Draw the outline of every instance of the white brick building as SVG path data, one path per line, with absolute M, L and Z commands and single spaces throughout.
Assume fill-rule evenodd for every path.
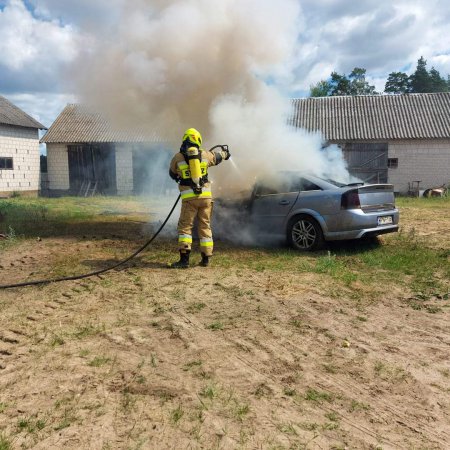
M 293 125 L 313 131 L 321 131 L 329 142 L 337 144 L 343 149 L 351 173 L 367 182 L 388 182 L 393 184 L 396 192 L 407 193 L 414 182 L 420 182 L 419 189 L 425 189 L 445 184 L 450 184 L 450 93 L 437 93 L 433 94 L 416 94 L 311 98 L 294 100 L 294 110 Z
M 47 162 L 49 189 L 51 195 L 87 195 L 97 193 L 113 195 L 128 195 L 134 193 L 140 193 L 148 189 L 150 179 L 154 177 L 152 171 L 157 167 L 168 167 L 173 152 L 151 133 L 140 130 L 116 130 L 97 113 L 93 113 L 81 105 L 72 104 L 67 106 L 57 118 L 41 141 L 47 145 Z M 174 187 L 167 175 L 157 186 L 152 185 L 152 191 L 159 188 L 163 193 L 168 186 Z
M 38 129 L 45 129 L 45 127 L 6 99 L 0 95 L 0 196 L 5 197 L 10 196 L 15 193 L 30 195 L 37 195 L 39 190 L 40 178 L 40 163 L 39 140 Z

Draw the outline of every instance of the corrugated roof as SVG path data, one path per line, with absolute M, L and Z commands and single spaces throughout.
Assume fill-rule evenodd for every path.
M 68 104 L 58 117 L 41 140 L 42 143 L 89 143 L 93 142 L 104 143 L 120 142 L 129 143 L 162 142 L 162 139 L 154 131 L 140 128 L 132 129 L 116 129 L 103 117 L 99 114 L 90 110 L 85 106 L 77 104 Z
M 424 94 L 325 97 L 300 99 L 293 100 L 294 112 L 292 123 L 294 126 L 306 129 L 310 131 L 321 131 L 327 140 L 334 141 L 361 140 L 431 139 L 450 138 L 450 93 L 432 93 Z
M 4 124 L 17 126 L 29 128 L 46 129 L 46 127 L 34 119 L 22 110 L 13 104 L 4 97 L 0 95 L 0 124 Z

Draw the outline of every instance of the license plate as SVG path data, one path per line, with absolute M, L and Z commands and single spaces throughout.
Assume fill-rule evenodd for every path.
M 382 217 L 378 217 L 378 225 L 383 225 L 392 224 L 393 222 L 393 217 L 391 216 L 380 216 Z

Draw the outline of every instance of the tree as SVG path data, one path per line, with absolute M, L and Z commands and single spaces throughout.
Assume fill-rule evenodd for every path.
M 397 94 L 403 94 L 409 92 L 409 78 L 407 74 L 402 72 L 393 72 L 389 74 L 385 87 L 384 92 L 388 93 Z
M 417 63 L 416 71 L 411 75 L 409 79 L 410 83 L 410 92 L 415 93 L 424 93 L 431 92 L 432 86 L 432 81 L 430 75 L 427 70 L 426 66 L 427 62 L 422 56 Z
M 329 92 L 331 88 L 330 84 L 327 80 L 322 80 L 315 84 L 316 85 L 311 85 L 310 88 L 310 97 L 324 97 L 329 96 Z
M 448 92 L 449 88 L 447 82 L 433 66 L 429 73 L 431 85 L 431 88 L 430 92 Z
M 339 74 L 336 72 L 331 72 L 330 87 L 331 87 L 329 95 L 334 96 L 346 95 L 350 95 L 350 82 L 348 78 L 344 75 Z
M 366 69 L 355 67 L 349 76 L 350 84 L 350 95 L 372 95 L 377 94 L 375 87 L 371 85 L 366 81 L 365 77 L 366 73 Z
M 369 85 L 365 78 L 366 73 L 366 69 L 355 67 L 348 77 L 344 74 L 340 74 L 336 72 L 332 72 L 329 80 L 322 80 L 310 87 L 310 96 L 313 97 L 336 96 L 357 95 L 370 95 L 377 94 L 374 86 Z
M 450 92 L 450 74 L 446 79 L 441 76 L 438 70 L 433 67 L 428 71 L 426 66 L 427 62 L 422 55 L 417 62 L 416 71 L 409 76 L 403 72 L 391 72 L 385 84 L 384 92 L 392 94 L 419 93 Z M 315 84 L 310 86 L 310 96 L 314 97 L 358 95 L 376 95 L 375 87 L 369 84 L 366 78 L 366 68 L 355 67 L 352 72 L 348 75 L 332 72 L 328 80 L 322 80 Z

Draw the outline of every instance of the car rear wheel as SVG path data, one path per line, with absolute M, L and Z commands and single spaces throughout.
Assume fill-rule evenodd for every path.
M 288 241 L 293 248 L 300 251 L 310 251 L 318 249 L 323 246 L 324 240 L 322 229 L 316 220 L 309 216 L 305 215 L 297 216 L 292 219 L 289 224 L 287 233 Z

